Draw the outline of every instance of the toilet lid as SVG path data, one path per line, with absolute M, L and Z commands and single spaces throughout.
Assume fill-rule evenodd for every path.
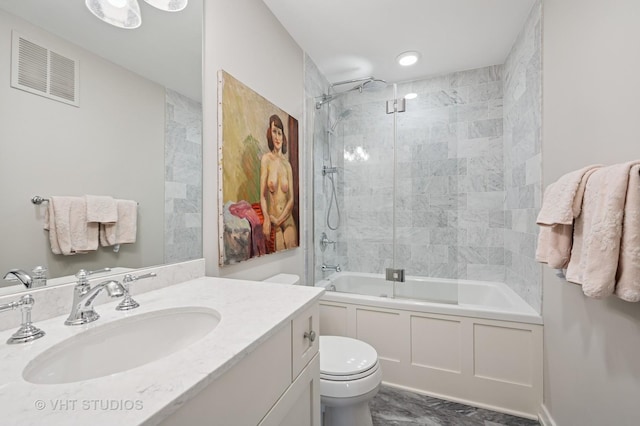
M 351 376 L 371 369 L 377 362 L 378 359 L 376 350 L 370 345 L 364 342 L 351 338 L 339 336 L 320 336 L 320 365 L 321 375 L 326 376 Z

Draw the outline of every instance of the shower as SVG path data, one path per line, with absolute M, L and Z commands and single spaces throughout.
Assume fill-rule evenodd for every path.
M 331 192 L 326 217 L 326 224 L 329 229 L 336 230 L 340 227 L 341 215 L 337 197 L 334 175 L 338 172 L 337 167 L 333 166 L 333 161 L 331 153 L 330 138 L 335 135 L 335 131 L 339 123 L 349 117 L 353 112 L 352 108 L 348 108 L 339 113 L 332 124 L 330 121 L 330 115 L 326 133 L 325 146 L 327 150 L 327 154 L 326 159 L 328 163 L 323 165 L 322 170 L 323 177 L 327 177 L 331 184 Z M 369 75 L 369 77 L 347 80 L 334 83 L 330 85 L 329 89 L 339 86 L 350 84 L 355 84 L 350 89 L 340 92 L 323 94 L 316 103 L 316 109 L 321 109 L 324 104 L 327 104 L 345 94 L 357 91 L 361 93 L 365 91 L 372 91 L 384 89 L 387 85 L 386 81 Z M 331 223 L 331 215 L 335 205 L 336 218 L 335 223 Z

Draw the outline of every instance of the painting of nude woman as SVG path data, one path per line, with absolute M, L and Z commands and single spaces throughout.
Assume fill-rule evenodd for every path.
M 219 147 L 219 215 L 220 251 L 219 262 L 221 266 L 238 263 L 252 258 L 299 247 L 299 198 L 298 121 L 293 117 L 270 102 L 224 71 L 219 71 L 218 85 L 220 104 L 218 113 L 219 131 L 218 139 Z

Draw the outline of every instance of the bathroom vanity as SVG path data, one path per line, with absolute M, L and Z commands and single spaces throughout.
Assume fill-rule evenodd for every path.
M 211 424 L 230 425 L 264 425 L 299 426 L 309 425 L 320 426 L 320 411 L 318 338 L 314 337 L 312 342 L 308 335 L 311 331 L 318 330 L 319 311 L 317 302 L 295 317 L 272 337 L 242 359 L 237 365 L 184 404 L 172 415 L 163 421 L 161 425 L 182 425 L 201 424 L 204 419 L 212 419 Z
M 324 290 L 318 288 L 205 277 L 201 277 L 141 294 L 131 291 L 141 306 L 131 311 L 115 311 L 118 301 L 95 305 L 101 319 L 81 326 L 64 326 L 65 314 L 45 320 L 35 320 L 34 324 L 46 332 L 44 337 L 26 344 L 8 345 L 4 343 L 15 330 L 10 328 L 0 332 L 0 348 L 3 424 L 38 425 L 92 424 L 97 425 L 249 424 L 272 425 L 320 425 L 318 332 L 318 301 Z M 174 328 L 186 321 L 187 327 L 192 321 L 195 330 L 177 334 Z M 73 351 L 75 358 L 72 364 L 64 365 L 65 351 Z M 41 308 L 47 301 L 39 291 L 32 294 Z M 73 286 L 64 288 L 71 301 Z M 84 370 L 96 377 L 86 378 Z M 131 368 L 132 359 L 140 364 Z M 102 345 L 97 352 L 93 345 Z

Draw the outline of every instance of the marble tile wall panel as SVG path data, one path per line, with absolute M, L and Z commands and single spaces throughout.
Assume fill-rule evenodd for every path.
M 541 44 L 541 2 L 536 2 L 504 65 L 504 80 L 503 95 L 504 122 L 505 202 L 506 208 L 504 242 L 506 274 L 505 282 L 540 313 L 542 300 L 541 295 L 542 289 L 540 265 L 535 262 L 535 248 L 537 236 L 535 221 L 541 198 L 541 156 L 540 152 L 541 124 L 541 76 L 540 72 Z
M 165 263 L 178 262 L 202 257 L 202 107 L 200 103 L 167 88 L 166 93 L 165 173 Z
M 346 187 L 344 177 L 339 173 L 333 175 L 334 181 L 333 186 L 330 178 L 322 176 L 322 166 L 331 166 L 341 168 L 341 160 L 343 153 L 332 147 L 330 139 L 335 136 L 328 133 L 329 122 L 333 123 L 340 110 L 335 106 L 340 104 L 339 98 L 317 109 L 314 104 L 324 94 L 328 93 L 329 84 L 310 57 L 305 55 L 305 94 L 307 101 L 307 126 L 312 152 L 313 172 L 312 176 L 313 184 L 313 207 L 314 211 L 313 232 L 313 244 L 314 252 L 312 269 L 314 281 L 320 281 L 326 274 L 321 271 L 321 264 L 336 265 L 340 264 L 343 269 L 348 269 L 346 262 L 348 249 L 346 239 L 342 237 L 345 228 L 341 224 L 336 231 L 331 229 L 327 226 L 327 213 L 331 210 L 330 219 L 331 226 L 335 227 L 338 219 L 336 208 L 336 201 L 340 209 L 340 222 L 344 223 L 343 200 L 343 192 L 351 190 Z M 327 246 L 323 252 L 319 243 L 323 231 L 329 240 L 340 242 Z M 334 186 L 336 191 L 336 199 L 332 199 Z
M 346 263 L 352 271 L 383 273 L 385 267 L 393 265 L 392 243 L 396 243 L 396 267 L 404 267 L 408 273 L 451 278 L 475 278 L 468 274 L 468 265 L 494 266 L 482 274 L 495 276 L 496 270 L 504 272 L 503 235 L 499 230 L 504 226 L 504 173 L 502 113 L 502 68 L 500 65 L 398 84 L 398 94 L 417 92 L 419 97 L 407 103 L 407 112 L 398 115 L 394 160 L 393 116 L 386 114 L 385 101 L 393 97 L 392 86 L 380 92 L 350 93 L 340 98 L 341 103 L 332 103 L 330 111 L 350 108 L 353 112 L 337 129 L 330 147 L 332 154 L 342 159 L 340 183 L 344 182 L 342 238 L 338 246 L 348 247 Z M 344 151 L 351 152 L 366 152 L 368 159 L 345 159 Z M 314 207 L 317 216 L 326 205 L 326 199 Z M 477 256 L 462 256 L 457 253 L 475 251 Z

